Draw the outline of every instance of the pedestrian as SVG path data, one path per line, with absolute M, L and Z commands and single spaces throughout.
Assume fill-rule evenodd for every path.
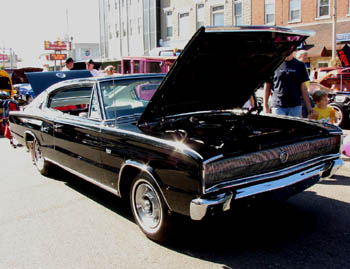
M 66 59 L 65 64 L 65 65 L 62 69 L 62 71 L 69 71 L 73 69 L 74 65 L 74 60 L 70 57 Z
M 96 69 L 95 68 L 96 65 L 95 62 L 91 59 L 86 63 L 87 69 L 88 70 L 91 72 L 92 76 L 97 77 L 101 76 L 100 72 Z
M 112 65 L 107 66 L 104 70 L 105 76 L 109 76 L 113 75 L 115 71 L 115 67 Z
M 309 115 L 313 113 L 313 109 L 311 105 L 306 83 L 309 79 L 305 64 L 294 58 L 293 53 L 292 53 L 286 57 L 284 62 L 275 70 L 274 74 L 265 84 L 264 89 L 265 93 L 264 98 L 264 106 L 266 112 L 281 115 L 285 115 L 298 117 L 302 116 L 302 105 L 301 99 L 303 99 Z M 269 99 L 271 95 L 271 107 L 269 104 Z
M 304 63 L 305 65 L 308 61 L 308 52 L 305 50 L 298 50 L 296 53 L 296 54 L 295 58 Z
M 328 93 L 322 90 L 318 90 L 313 93 L 312 98 L 315 104 L 314 113 L 309 117 L 312 119 L 318 120 L 324 122 L 332 123 L 332 124 L 336 123 L 336 113 L 335 109 L 334 109 L 328 105 L 329 102 L 328 97 Z
M 308 52 L 305 50 L 298 50 L 296 53 L 296 59 L 302 62 L 306 65 L 308 61 Z M 308 118 L 308 112 L 302 97 L 301 101 L 302 109 L 302 117 L 304 118 Z M 310 81 L 306 81 L 305 83 L 308 90 L 309 90 L 310 86 Z M 309 97 L 310 99 L 310 96 Z

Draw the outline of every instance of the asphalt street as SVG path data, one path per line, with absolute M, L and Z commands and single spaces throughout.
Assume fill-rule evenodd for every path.
M 131 213 L 118 198 L 78 178 L 58 169 L 54 177 L 50 178 L 41 176 L 31 162 L 30 156 L 24 148 L 13 149 L 6 138 L 0 138 L 0 161 L 1 165 L 0 196 L 0 268 L 240 268 L 349 268 L 350 252 L 350 159 L 343 156 L 346 164 L 340 169 L 334 177 L 319 183 L 283 203 L 259 205 L 237 209 L 233 212 L 215 219 L 203 222 L 193 222 L 184 218 L 177 219 L 178 230 L 176 238 L 167 244 L 157 244 L 146 238 L 134 222 Z

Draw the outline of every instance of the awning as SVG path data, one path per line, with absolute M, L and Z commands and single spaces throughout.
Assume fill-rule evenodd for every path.
M 308 53 L 309 57 L 330 57 L 332 54 L 332 22 L 325 23 L 311 25 L 298 27 L 293 27 L 293 28 L 303 30 L 311 30 L 315 31 L 315 36 L 312 36 L 307 39 L 306 42 L 309 45 L 313 45 L 313 48 L 308 49 Z M 336 27 L 336 33 L 339 34 L 344 33 L 348 33 L 350 28 L 350 21 L 348 22 L 337 22 Z M 338 43 L 336 47 L 337 51 L 342 49 L 344 45 Z

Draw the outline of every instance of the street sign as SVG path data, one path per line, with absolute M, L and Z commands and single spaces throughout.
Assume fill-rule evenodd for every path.
M 50 60 L 65 60 L 67 58 L 67 54 L 50 54 Z
M 345 45 L 342 50 L 341 49 L 338 53 L 338 56 L 344 68 L 345 67 L 350 67 L 350 47 L 347 45 Z

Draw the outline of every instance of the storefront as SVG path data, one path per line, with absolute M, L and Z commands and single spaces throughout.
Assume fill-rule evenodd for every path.
M 326 67 L 336 64 L 331 62 L 332 56 L 332 22 L 328 22 L 324 23 L 315 24 L 299 27 L 295 27 L 295 29 L 306 30 L 310 30 L 315 31 L 315 36 L 309 37 L 306 41 L 311 48 L 307 50 L 310 61 L 310 66 L 311 70 L 315 68 Z M 347 42 L 350 42 L 350 21 L 344 21 L 342 22 L 337 22 L 336 28 L 337 38 L 337 43 L 336 47 L 337 51 L 341 50 Z M 338 65 L 340 63 L 337 61 Z

